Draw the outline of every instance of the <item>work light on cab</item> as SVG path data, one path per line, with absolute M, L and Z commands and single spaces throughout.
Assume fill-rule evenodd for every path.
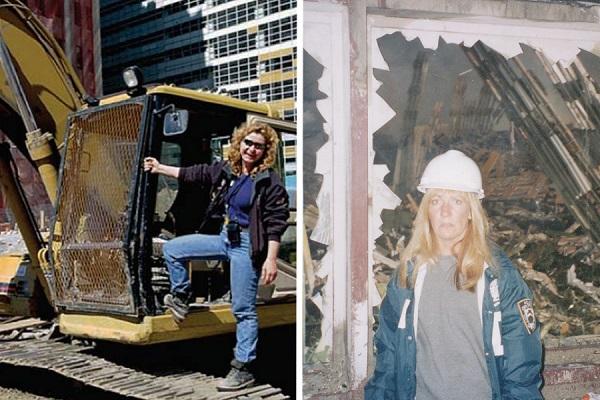
M 136 66 L 131 66 L 124 69 L 122 75 L 123 79 L 127 88 L 127 93 L 131 96 L 137 96 L 145 93 L 146 91 L 143 86 L 144 82 L 143 74 L 140 68 Z

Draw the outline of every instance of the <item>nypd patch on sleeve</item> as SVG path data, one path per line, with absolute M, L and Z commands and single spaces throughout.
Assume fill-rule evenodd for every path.
M 537 326 L 536 319 L 533 308 L 533 304 L 531 299 L 526 299 L 526 298 L 517 302 L 517 306 L 519 310 L 522 321 L 526 329 L 529 334 L 533 333 Z

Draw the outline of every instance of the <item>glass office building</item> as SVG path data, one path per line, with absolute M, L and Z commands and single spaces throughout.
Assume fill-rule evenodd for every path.
M 206 0 L 204 36 L 206 47 L 207 64 L 210 65 L 215 87 L 226 91 L 235 97 L 253 101 L 270 103 L 279 111 L 281 116 L 291 120 L 295 120 L 296 74 L 296 49 L 297 19 L 296 0 L 236 0 L 232 1 L 214 0 Z
M 159 0 L 152 1 L 127 0 L 101 0 L 102 50 L 103 62 L 104 94 L 123 90 L 121 72 L 126 66 L 137 65 L 143 69 L 147 83 L 173 83 L 177 85 L 197 89 L 211 89 L 247 100 L 270 103 L 285 119 L 295 120 L 297 7 L 296 0 Z
M 100 4 L 104 89 L 105 94 L 113 93 L 124 89 L 121 73 L 124 68 L 135 64 L 142 68 L 146 83 L 173 83 L 179 86 L 198 88 L 211 86 L 209 69 L 205 61 L 202 31 L 202 12 L 204 5 L 202 0 L 183 0 L 177 1 L 161 0 L 151 1 L 129 0 L 101 0 Z

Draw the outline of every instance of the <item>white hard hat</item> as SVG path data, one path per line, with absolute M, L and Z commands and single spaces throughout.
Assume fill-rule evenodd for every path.
M 429 162 L 424 171 L 417 189 L 424 194 L 429 189 L 444 189 L 476 193 L 479 199 L 484 198 L 484 192 L 482 186 L 482 180 L 481 173 L 476 163 L 470 158 L 461 152 L 456 150 L 450 150 L 435 157 Z

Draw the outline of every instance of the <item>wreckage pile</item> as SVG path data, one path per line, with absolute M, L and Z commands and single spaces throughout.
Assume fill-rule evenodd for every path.
M 526 207 L 508 202 L 490 201 L 486 206 L 492 225 L 492 237 L 507 253 L 516 265 L 534 293 L 536 314 L 542 325 L 542 336 L 548 334 L 566 336 L 588 334 L 600 334 L 600 249 L 573 219 L 565 207 L 548 198 L 536 201 Z
M 26 252 L 26 247 L 24 242 L 19 232 L 15 230 L 9 230 L 0 232 L 0 255 L 4 254 L 17 253 L 22 253 Z

